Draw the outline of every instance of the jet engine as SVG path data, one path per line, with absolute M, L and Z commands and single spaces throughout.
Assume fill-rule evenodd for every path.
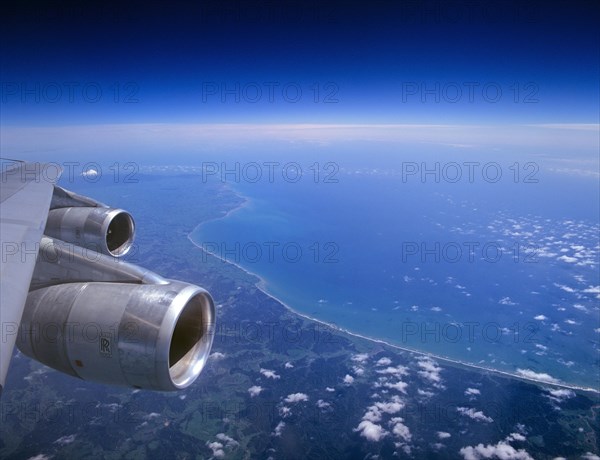
M 44 236 L 41 241 L 34 271 L 18 334 L 17 345 L 24 354 L 54 369 L 85 380 L 155 390 L 176 390 L 185 388 L 195 381 L 206 363 L 213 342 L 216 316 L 213 300 L 207 291 L 197 286 L 179 281 L 165 279 L 149 270 L 126 262 L 119 258 L 130 249 L 134 234 L 134 223 L 129 213 L 109 207 L 56 186 Z
M 132 216 L 124 210 L 105 207 L 68 207 L 50 210 L 45 230 L 45 234 L 73 244 L 105 254 L 120 257 L 126 255 L 129 251 L 133 242 L 135 227 Z
M 128 253 L 133 243 L 135 232 L 135 226 L 132 215 L 121 209 L 113 209 L 100 202 L 55 186 L 44 233 L 49 236 L 112 256 L 121 257 Z
M 19 331 L 18 346 L 24 354 L 52 368 L 85 380 L 155 390 L 175 390 L 187 387 L 195 380 L 206 363 L 213 341 L 215 313 L 212 298 L 203 288 L 176 281 L 168 281 L 163 284 L 138 284 L 93 282 L 60 284 L 36 290 L 29 294 Z

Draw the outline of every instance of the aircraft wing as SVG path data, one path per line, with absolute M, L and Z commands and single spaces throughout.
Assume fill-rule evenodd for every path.
M 4 385 L 13 350 L 16 345 L 23 354 L 63 373 L 85 380 L 131 387 L 167 391 L 180 390 L 192 384 L 206 364 L 214 338 L 216 313 L 213 299 L 207 291 L 193 284 L 164 278 L 142 267 L 126 262 L 123 258 L 132 246 L 135 230 L 133 217 L 126 211 L 109 207 L 91 198 L 77 194 L 54 185 L 63 170 L 55 164 L 31 163 L 0 159 L 0 244 L 1 248 L 0 295 L 0 393 Z M 55 334 L 39 333 L 51 327 Z
M 43 164 L 8 160 L 1 160 L 2 167 L 0 189 L 0 233 L 1 255 L 0 278 L 0 323 L 1 331 L 0 354 L 0 394 L 4 384 L 11 358 L 39 249 L 39 244 L 45 227 L 55 183 L 62 171 L 55 165 L 50 168 Z

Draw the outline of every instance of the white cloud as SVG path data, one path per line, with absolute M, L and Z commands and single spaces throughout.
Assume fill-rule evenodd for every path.
M 553 283 L 554 285 L 555 286 L 566 292 L 570 293 L 574 293 L 575 291 L 575 289 L 565 285 L 557 283 Z
M 249 387 L 248 391 L 251 397 L 254 397 L 259 395 L 264 389 L 263 387 L 254 385 L 256 386 Z
M 472 408 L 461 407 L 457 407 L 457 412 L 474 420 L 489 423 L 493 422 L 492 418 L 485 415 L 482 411 L 476 411 Z
M 353 366 L 352 371 L 358 376 L 360 376 L 364 375 L 365 371 L 364 368 L 357 366 Z
M 325 400 L 319 399 L 316 404 L 318 408 L 323 409 L 328 408 L 331 406 L 330 403 L 323 401 Z
M 388 358 L 386 357 L 382 357 L 377 361 L 376 366 L 386 366 L 390 365 L 392 361 Z
M 219 360 L 223 359 L 227 356 L 223 353 L 219 352 L 214 352 L 208 357 L 211 359 L 216 361 Z
M 373 422 L 377 422 L 381 420 L 382 416 L 381 411 L 377 406 L 373 405 L 373 406 L 368 407 L 366 412 L 365 413 L 362 418 L 362 420 L 365 420 Z
M 500 299 L 499 304 L 504 305 L 506 305 L 513 306 L 518 304 L 513 301 L 512 301 L 510 297 L 507 296 Z
M 354 381 L 354 377 L 348 374 L 347 373 L 343 379 L 343 383 L 347 385 L 351 385 Z
M 535 316 L 534 319 L 540 321 L 544 321 L 550 319 L 544 315 L 540 314 L 540 315 Z
M 217 433 L 216 438 L 220 441 L 226 443 L 226 447 L 231 448 L 236 447 L 240 444 L 239 443 L 229 436 L 224 433 Z
M 391 419 L 390 423 L 393 427 L 391 432 L 398 437 L 400 437 L 407 442 L 411 442 L 412 436 L 408 427 L 401 422 L 405 421 L 399 417 L 395 417 Z
M 419 395 L 427 397 L 431 397 L 434 396 L 434 393 L 430 391 L 419 389 L 417 390 Z
M 281 421 L 280 421 L 276 427 L 272 435 L 277 436 L 281 436 L 282 431 L 285 426 L 285 422 Z
M 559 145 L 569 145 L 574 149 L 586 148 L 597 149 L 598 139 L 598 128 L 592 124 L 582 126 L 577 124 L 489 126 L 479 125 L 386 124 L 263 124 L 131 123 L 78 126 L 38 127 L 11 126 L 3 127 L 2 137 L 6 150 L 39 151 L 40 144 L 51 150 L 62 148 L 67 159 L 73 159 L 84 147 L 89 149 L 90 139 L 95 139 L 94 147 L 108 151 L 116 151 L 139 146 L 162 150 L 169 145 L 177 152 L 192 144 L 213 147 L 225 146 L 229 148 L 269 140 L 327 145 L 332 142 L 367 141 L 379 141 L 465 145 L 464 139 L 468 137 L 470 145 L 493 147 L 534 146 L 538 148 L 555 148 Z M 70 139 L 67 147 L 64 139 Z M 45 159 L 40 153 L 39 160 Z
M 438 438 L 441 439 L 446 439 L 451 437 L 451 434 L 447 432 L 438 431 L 437 434 Z
M 367 361 L 369 356 L 367 353 L 361 353 L 363 354 L 358 354 L 354 355 L 351 357 L 352 361 L 358 362 L 359 363 L 363 363 Z
M 326 390 L 328 392 L 335 392 L 335 389 L 330 387 L 326 387 L 325 391 Z
M 224 447 L 222 443 L 216 441 L 214 442 L 207 442 L 206 444 L 212 451 L 212 453 L 213 457 L 218 458 L 223 458 L 225 455 L 223 448 Z
M 506 441 L 510 442 L 511 441 L 522 441 L 522 442 L 526 441 L 526 437 L 520 433 L 519 433 L 513 432 L 515 433 L 511 433 L 506 439 Z
M 517 374 L 522 377 L 534 380 L 539 381 L 550 383 L 559 383 L 559 380 L 552 377 L 546 373 L 537 373 L 531 370 L 527 369 L 523 369 L 517 368 Z
M 431 308 L 431 311 L 437 312 L 441 312 L 443 310 L 439 307 L 435 306 Z
M 470 446 L 464 447 L 460 449 L 460 453 L 465 460 L 473 460 L 497 458 L 503 460 L 534 460 L 525 450 L 521 449 L 517 450 L 505 441 L 501 441 L 495 445 L 491 445 L 489 444 L 485 446 L 481 443 L 474 447 Z
M 365 437 L 369 441 L 377 442 L 389 434 L 388 432 L 379 425 L 375 424 L 368 420 L 364 420 L 359 423 L 359 426 L 353 430 L 360 432 L 361 436 Z
M 394 414 L 402 410 L 405 406 L 404 402 L 399 399 L 398 397 L 394 397 L 392 401 L 386 402 L 376 402 L 374 405 L 380 410 L 385 413 Z
M 600 294 L 600 285 L 598 286 L 590 286 L 582 291 L 583 292 L 585 293 Z
M 81 174 L 83 177 L 90 178 L 95 178 L 97 177 L 99 173 L 96 169 L 90 168 L 87 170 L 82 172 Z
M 436 362 L 427 357 L 428 358 L 422 358 L 418 361 L 418 365 L 422 370 L 417 372 L 419 375 L 429 381 L 435 384 L 439 384 L 441 381 L 441 377 L 440 375 L 441 369 Z
M 399 365 L 395 367 L 388 366 L 388 367 L 384 369 L 377 370 L 375 371 L 379 374 L 386 374 L 393 375 L 397 377 L 408 375 L 408 371 L 406 367 Z
M 590 452 L 586 452 L 581 458 L 585 460 L 600 460 L 600 457 Z
M 267 378 L 276 379 L 280 379 L 280 375 L 276 374 L 276 372 L 272 370 L 261 368 L 259 372 Z
M 55 441 L 54 440 L 54 444 L 58 444 L 62 446 L 70 444 L 75 441 L 76 435 L 74 434 L 70 435 L 61 437 Z
M 472 396 L 479 395 L 481 394 L 480 390 L 472 388 L 467 388 L 466 392 L 465 390 L 465 395 L 468 396 Z
M 284 366 L 287 369 L 294 368 L 294 365 L 292 363 L 288 362 L 286 362 Z
M 566 400 L 575 397 L 576 395 L 572 390 L 568 389 L 560 388 L 561 389 L 544 388 L 548 393 L 547 397 L 552 400 L 558 403 L 561 403 Z
M 394 383 L 387 382 L 382 385 L 385 386 L 385 387 L 399 391 L 405 394 L 406 394 L 406 389 L 408 385 L 406 382 L 399 381 Z
M 308 401 L 308 399 L 309 399 L 307 395 L 303 393 L 295 393 L 293 394 L 289 394 L 284 400 L 284 402 L 289 403 L 296 403 L 304 401 Z
M 563 261 L 567 263 L 575 263 L 579 260 L 577 258 L 565 255 L 563 255 L 557 258 L 557 260 L 559 260 Z M 568 290 L 567 292 L 569 292 Z

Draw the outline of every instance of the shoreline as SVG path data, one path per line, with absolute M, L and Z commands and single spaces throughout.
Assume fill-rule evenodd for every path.
M 188 233 L 187 238 L 195 247 L 227 264 L 233 265 L 248 275 L 259 279 L 254 285 L 264 294 L 292 313 L 306 320 L 324 325 L 334 331 L 382 345 L 401 351 L 433 358 L 448 363 L 457 367 L 494 373 L 507 377 L 539 385 L 544 385 L 600 395 L 600 390 L 593 388 L 569 384 L 562 382 L 550 382 L 543 379 L 537 379 L 497 369 L 491 368 L 428 352 L 418 350 L 388 342 L 384 340 L 360 334 L 297 311 L 287 303 L 268 292 L 268 283 L 263 277 L 246 269 L 237 263 L 227 260 L 222 257 L 203 248 L 192 239 L 191 235 L 208 222 L 224 219 L 248 205 L 251 199 L 234 190 L 236 195 L 244 200 L 241 204 L 228 211 L 222 216 L 217 217 L 201 222 Z

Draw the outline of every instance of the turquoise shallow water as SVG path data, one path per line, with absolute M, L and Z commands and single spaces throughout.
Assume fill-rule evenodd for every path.
M 359 334 L 385 340 L 390 343 L 494 369 L 593 388 L 598 386 L 598 222 L 593 207 L 577 198 L 583 195 L 594 197 L 594 183 L 557 176 L 534 188 L 507 184 L 405 183 L 389 174 L 340 172 L 337 183 L 316 183 L 312 180 L 236 183 L 232 187 L 249 201 L 229 216 L 200 225 L 189 237 L 199 246 L 264 278 L 267 290 L 299 312 Z

